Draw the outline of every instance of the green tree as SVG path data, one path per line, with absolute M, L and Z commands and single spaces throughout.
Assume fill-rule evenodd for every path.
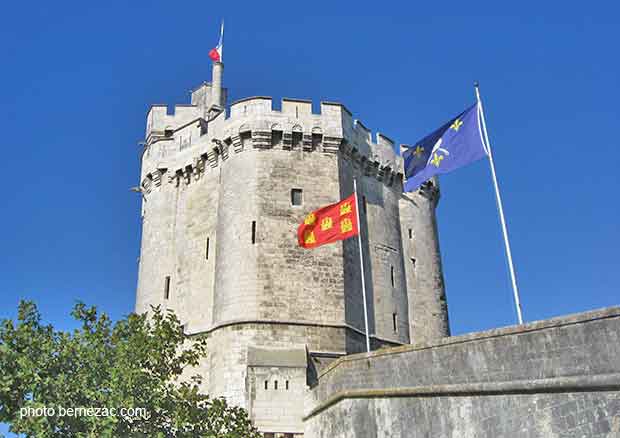
M 58 437 L 166 437 L 257 438 L 261 436 L 252 425 L 244 409 L 228 405 L 223 398 L 211 398 L 199 391 L 201 377 L 185 375 L 206 355 L 206 338 L 188 340 L 174 314 L 153 307 L 149 317 L 133 314 L 113 324 L 107 315 L 97 313 L 96 309 L 80 303 L 73 308 L 72 316 L 80 322 L 81 327 L 71 332 L 57 331 L 50 325 L 43 325 L 35 303 L 24 301 L 19 304 L 17 322 L 9 319 L 0 321 L 0 422 L 9 423 L 11 432 L 39 438 Z M 62 409 L 78 408 L 82 411 L 67 411 L 61 416 Z

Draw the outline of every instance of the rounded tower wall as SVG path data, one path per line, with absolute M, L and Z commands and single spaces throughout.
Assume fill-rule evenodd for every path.
M 256 320 L 259 314 L 260 296 L 257 287 L 257 248 L 256 244 L 257 204 L 256 199 L 257 193 L 256 164 L 255 155 L 251 150 L 228 158 L 219 165 L 218 171 L 220 176 L 217 225 L 218 243 L 216 253 L 216 271 L 213 317 L 214 324 L 239 320 Z
M 424 184 L 418 191 L 411 193 L 404 193 L 400 200 L 401 228 L 405 258 L 406 281 L 408 285 L 411 343 L 420 343 L 438 339 L 450 335 L 447 305 L 436 219 L 436 208 L 439 198 L 439 190 L 436 179 Z

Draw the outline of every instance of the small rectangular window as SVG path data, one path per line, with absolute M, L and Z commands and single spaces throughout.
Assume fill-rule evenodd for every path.
M 264 382 L 264 386 L 265 390 L 268 390 L 268 382 L 266 379 Z
M 277 390 L 278 388 L 278 382 L 276 379 L 274 382 L 274 389 Z
M 410 258 L 412 265 L 412 266 L 415 270 L 416 264 L 416 259 L 414 258 Z
M 209 259 L 209 255 L 210 239 L 208 236 L 206 242 L 205 259 L 207 260 Z
M 396 334 L 398 330 L 397 327 L 397 314 L 395 313 L 393 313 L 393 329 Z
M 252 243 L 253 244 L 257 243 L 256 242 L 256 221 L 252 221 L 251 237 Z
M 302 189 L 292 189 L 291 192 L 291 204 L 294 206 L 301 206 L 302 204 Z
M 285 389 L 288 390 L 289 390 L 289 382 L 290 381 L 286 380 L 285 385 Z
M 367 204 L 366 197 L 364 196 L 362 196 L 362 208 L 364 213 L 368 212 L 367 211 Z
M 164 299 L 168 300 L 170 295 L 170 276 L 166 276 L 165 278 L 164 293 Z
M 395 284 L 394 277 L 394 268 L 395 267 L 391 266 L 390 277 L 391 275 L 391 284 L 393 288 Z
M 408 231 L 408 238 L 411 239 L 413 238 L 413 232 L 411 228 L 409 228 Z

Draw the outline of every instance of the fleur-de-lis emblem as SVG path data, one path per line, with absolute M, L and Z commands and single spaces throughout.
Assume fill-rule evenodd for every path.
M 459 129 L 463 124 L 463 122 L 457 118 L 452 124 L 450 127 L 452 129 L 456 131 L 460 130 Z
M 423 155 L 425 148 L 418 145 L 415 149 L 413 153 L 416 157 L 416 158 L 420 158 Z
M 307 225 L 311 225 L 315 223 L 316 219 L 316 217 L 314 213 L 311 213 L 305 218 L 304 223 Z
M 441 162 L 444 158 L 444 156 L 439 154 L 435 153 L 433 158 L 431 161 L 431 163 L 437 167 L 439 167 Z

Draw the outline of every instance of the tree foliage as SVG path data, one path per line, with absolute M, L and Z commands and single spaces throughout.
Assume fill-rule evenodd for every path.
M 185 376 L 206 354 L 206 338 L 187 340 L 175 315 L 153 307 L 149 316 L 132 314 L 113 324 L 107 315 L 97 313 L 96 309 L 78 302 L 71 314 L 81 325 L 72 332 L 57 331 L 50 325 L 43 325 L 36 304 L 24 301 L 19 304 L 17 321 L 7 319 L 0 322 L 0 422 L 9 423 L 11 432 L 39 438 L 64 437 L 172 437 L 257 438 L 261 436 L 252 425 L 245 410 L 227 404 L 223 398 L 211 398 L 199 391 L 200 376 Z M 70 412 L 70 408 L 82 410 Z

